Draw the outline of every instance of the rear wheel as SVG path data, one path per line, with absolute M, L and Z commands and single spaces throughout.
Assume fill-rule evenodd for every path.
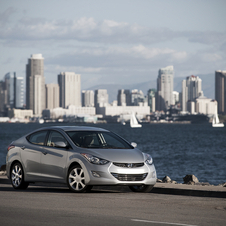
M 72 166 L 69 170 L 67 179 L 67 183 L 70 190 L 76 193 L 87 192 L 91 190 L 93 186 L 89 186 L 85 184 L 85 177 L 83 169 L 78 165 L 74 165 L 76 166 Z
M 12 185 L 14 188 L 15 189 L 26 189 L 28 187 L 29 183 L 24 181 L 24 174 L 23 169 L 20 163 L 16 163 L 12 166 L 11 171 L 11 181 Z
M 133 185 L 135 186 L 130 186 L 128 187 L 132 190 L 130 191 L 137 192 L 142 192 L 147 193 L 151 191 L 153 187 L 153 185 Z

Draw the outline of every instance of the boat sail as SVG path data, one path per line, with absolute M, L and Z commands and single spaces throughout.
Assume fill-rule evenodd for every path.
M 217 113 L 215 113 L 215 115 L 213 117 L 212 123 L 212 127 L 224 127 L 224 124 L 222 123 L 220 123 L 219 118 Z
M 137 119 L 136 118 L 134 113 L 132 113 L 130 120 L 130 127 L 133 128 L 137 128 L 142 127 L 142 125 L 138 123 Z

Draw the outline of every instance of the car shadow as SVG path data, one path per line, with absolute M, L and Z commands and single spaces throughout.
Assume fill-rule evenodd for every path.
M 18 190 L 13 188 L 9 179 L 1 178 L 0 179 L 0 191 L 17 192 L 30 192 L 37 193 L 35 192 L 52 193 L 66 193 L 77 194 L 72 192 L 71 192 L 67 186 L 65 185 L 49 183 L 38 183 L 32 184 L 34 183 L 29 184 L 28 188 L 24 190 Z M 77 193 L 79 194 L 98 193 L 126 193 L 131 192 L 128 187 L 122 186 L 94 186 L 91 191 L 83 193 Z

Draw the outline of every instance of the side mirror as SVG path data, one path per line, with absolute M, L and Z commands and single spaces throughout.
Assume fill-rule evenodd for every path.
M 131 144 L 135 149 L 137 147 L 137 143 L 133 142 Z
M 55 147 L 60 148 L 67 148 L 68 147 L 65 142 L 61 141 L 57 141 L 56 143 L 55 141 Z

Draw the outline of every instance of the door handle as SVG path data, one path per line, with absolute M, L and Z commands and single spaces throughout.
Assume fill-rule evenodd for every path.
M 45 155 L 48 153 L 46 152 L 41 152 Z
M 27 147 L 24 146 L 22 146 L 21 149 L 23 150 Z

